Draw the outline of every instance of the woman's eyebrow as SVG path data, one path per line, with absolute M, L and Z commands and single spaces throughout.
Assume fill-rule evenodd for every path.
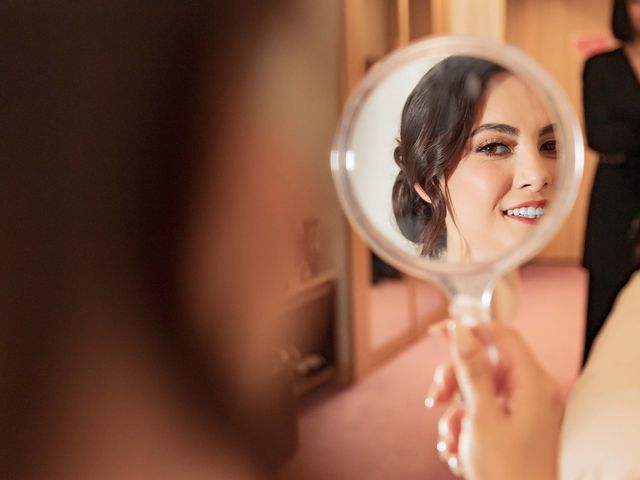
M 485 124 L 481 125 L 474 130 L 471 135 L 472 136 L 487 130 L 491 130 L 496 131 L 514 136 L 519 136 L 519 130 L 512 126 L 505 124 L 494 123 Z
M 540 129 L 539 134 L 539 136 L 543 136 L 549 133 L 553 133 L 555 130 L 555 126 L 554 124 L 550 124 Z

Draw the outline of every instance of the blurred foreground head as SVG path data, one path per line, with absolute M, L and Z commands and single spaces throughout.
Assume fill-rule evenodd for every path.
M 286 278 L 286 230 L 278 223 L 287 217 L 285 179 L 278 169 L 284 152 L 276 138 L 252 112 L 247 95 L 255 85 L 248 80 L 246 68 L 268 20 L 286 8 L 285 1 L 134 1 L 49 2 L 48 6 L 12 1 L 0 7 L 0 47 L 2 51 L 2 182 L 0 260 L 0 477 L 10 478 L 205 478 L 243 454 L 253 433 L 244 413 L 258 409 L 270 390 L 267 357 L 279 334 L 272 321 Z

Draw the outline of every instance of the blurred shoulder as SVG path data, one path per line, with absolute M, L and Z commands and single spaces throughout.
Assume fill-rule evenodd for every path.
M 567 401 L 560 442 L 561 480 L 594 479 L 640 479 L 640 376 L 640 350 L 637 345 L 640 332 L 640 324 L 637 320 L 640 309 L 640 272 L 636 272 L 618 296 L 612 311 L 596 340 L 587 365 L 575 384 Z
M 592 394 L 587 398 L 571 399 L 566 408 L 560 440 L 559 478 L 563 480 L 640 479 L 640 416 L 638 410 L 640 399 L 640 388 L 634 387 L 627 388 Z

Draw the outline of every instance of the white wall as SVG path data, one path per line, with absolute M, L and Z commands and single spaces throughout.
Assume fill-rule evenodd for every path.
M 353 162 L 349 175 L 361 208 L 377 231 L 394 244 L 411 254 L 416 254 L 416 247 L 403 237 L 396 225 L 392 208 L 392 187 L 399 170 L 394 160 L 393 153 L 399 135 L 401 114 L 405 101 L 422 76 L 432 67 L 436 60 L 430 59 L 419 59 L 390 74 L 368 97 L 357 117 L 352 136 L 351 151 Z

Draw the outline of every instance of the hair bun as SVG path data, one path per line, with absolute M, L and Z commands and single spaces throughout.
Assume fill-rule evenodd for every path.
M 399 145 L 395 147 L 393 156 L 396 163 L 400 168 L 402 173 L 406 175 L 405 171 L 405 167 L 404 156 L 402 150 L 403 150 L 401 145 Z

